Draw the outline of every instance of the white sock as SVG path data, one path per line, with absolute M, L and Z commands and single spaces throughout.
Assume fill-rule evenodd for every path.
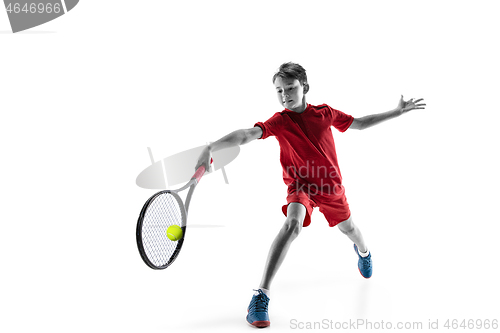
M 255 289 L 256 291 L 254 293 L 254 295 L 258 295 L 259 294 L 257 290 L 259 289 L 263 291 L 269 298 L 270 296 L 270 290 L 263 288 L 259 288 Z
M 369 251 L 368 248 L 366 252 L 361 252 L 358 247 L 358 252 L 361 257 L 366 257 L 369 255 Z

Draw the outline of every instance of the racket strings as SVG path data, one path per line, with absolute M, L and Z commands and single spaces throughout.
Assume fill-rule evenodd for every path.
M 174 225 L 182 226 L 182 222 L 183 216 L 181 208 L 175 197 L 169 193 L 163 193 L 153 200 L 148 207 L 144 217 L 142 229 L 142 240 L 144 249 L 148 258 L 157 268 L 168 264 L 175 252 L 178 242 L 170 240 L 167 236 L 167 230 L 169 226 Z

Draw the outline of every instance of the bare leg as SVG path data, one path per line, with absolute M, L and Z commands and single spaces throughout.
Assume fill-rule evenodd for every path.
M 367 248 L 362 235 L 360 231 L 357 226 L 353 223 L 352 216 L 349 219 L 338 224 L 339 230 L 343 233 L 349 237 L 349 239 L 353 241 L 361 252 L 366 252 Z
M 273 242 L 270 249 L 264 271 L 260 285 L 260 288 L 270 289 L 272 281 L 275 275 L 282 263 L 292 242 L 300 233 L 306 213 L 306 209 L 301 203 L 290 203 L 287 208 L 287 217 L 283 226 Z

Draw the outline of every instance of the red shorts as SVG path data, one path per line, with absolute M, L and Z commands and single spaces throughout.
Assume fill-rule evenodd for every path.
M 314 208 L 319 207 L 320 212 L 324 215 L 331 228 L 342 222 L 350 218 L 351 214 L 347 200 L 343 191 L 341 195 L 329 194 L 316 194 L 312 195 L 298 189 L 294 186 L 288 186 L 287 205 L 282 206 L 283 215 L 287 216 L 287 207 L 289 203 L 296 202 L 303 204 L 307 210 L 303 225 L 305 227 L 309 226 L 311 222 L 311 216 Z

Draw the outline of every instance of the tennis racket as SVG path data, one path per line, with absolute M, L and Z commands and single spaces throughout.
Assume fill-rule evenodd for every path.
M 139 252 L 143 260 L 150 268 L 158 270 L 166 268 L 174 262 L 178 255 L 182 247 L 185 238 L 186 232 L 187 217 L 190 201 L 195 188 L 206 171 L 204 164 L 197 169 L 189 182 L 184 186 L 176 190 L 164 190 L 155 194 L 146 201 L 139 215 L 136 232 L 136 239 Z M 167 229 L 173 225 L 178 225 L 182 230 L 183 234 L 182 238 L 176 241 L 170 240 L 167 236 Z M 185 205 L 177 193 L 189 188 L 185 203 Z

